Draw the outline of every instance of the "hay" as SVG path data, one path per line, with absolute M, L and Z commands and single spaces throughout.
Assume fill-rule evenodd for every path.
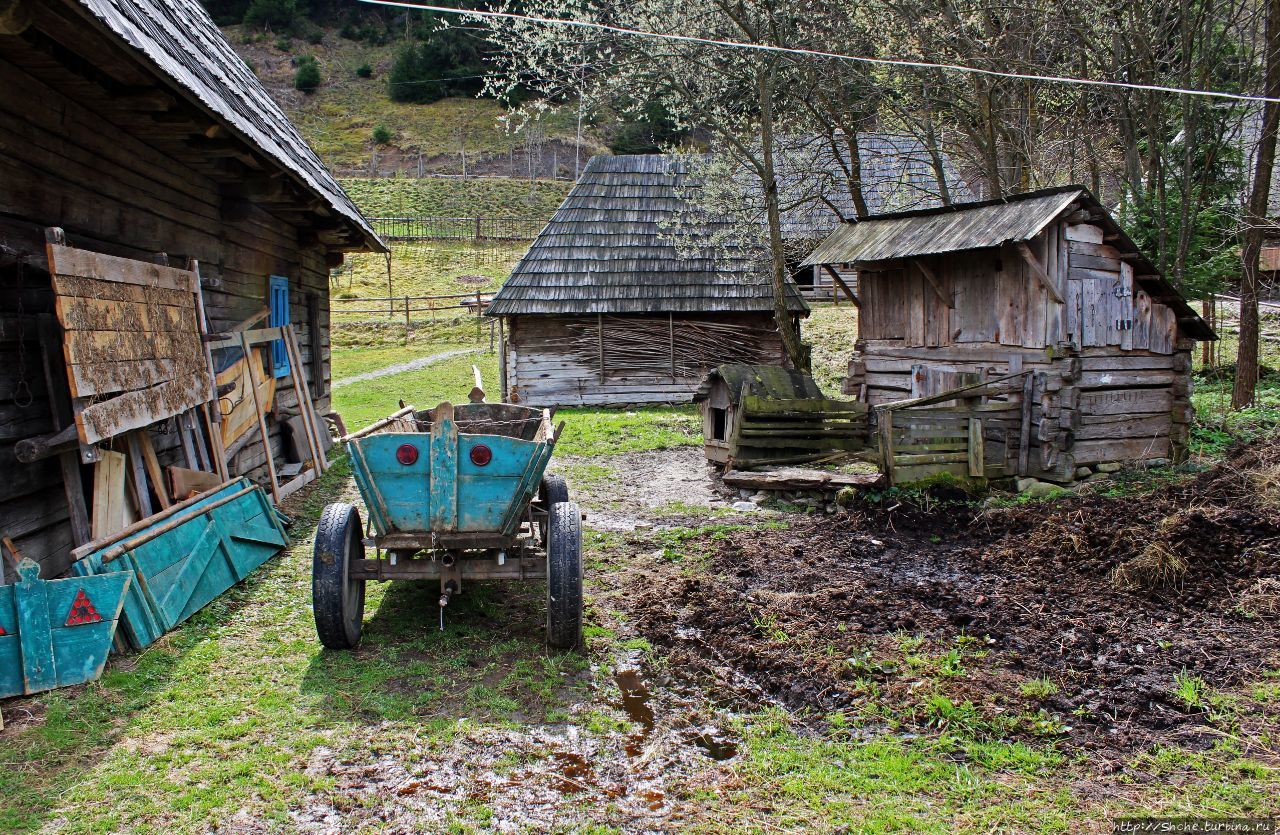
M 1238 596 L 1235 610 L 1248 617 L 1264 619 L 1280 618 L 1280 578 L 1272 577 L 1258 578 L 1256 583 Z
M 1155 534 L 1139 555 L 1120 564 L 1112 571 L 1111 580 L 1113 587 L 1123 591 L 1147 591 L 1176 587 L 1188 571 L 1188 561 L 1175 550 L 1170 541 L 1175 540 L 1174 533 L 1193 511 L 1185 510 L 1166 517 L 1156 526 Z

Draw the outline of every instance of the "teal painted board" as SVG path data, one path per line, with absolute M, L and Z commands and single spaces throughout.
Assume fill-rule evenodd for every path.
M 242 580 L 289 543 L 280 521 L 262 489 L 242 477 L 177 514 L 86 556 L 75 564 L 76 573 L 95 575 L 126 571 L 137 579 L 125 599 L 122 632 L 132 647 L 143 649 Z
M 384 433 L 350 441 L 355 479 L 379 536 L 393 531 L 420 532 L 435 530 L 513 533 L 526 502 L 535 494 L 553 449 L 547 442 L 522 440 L 505 436 L 470 434 L 456 435 L 456 449 L 450 435 L 437 440 L 426 433 Z M 481 466 L 472 459 L 472 449 L 480 444 L 490 449 L 490 462 Z M 448 510 L 437 516 L 434 499 L 438 495 L 457 516 L 452 526 L 447 526 Z M 402 463 L 396 452 L 405 445 L 413 447 L 419 454 L 409 463 Z M 438 469 L 432 470 L 432 460 L 436 460 Z
M 429 530 L 442 532 L 457 530 L 457 500 L 458 434 L 452 405 L 445 401 L 436 407 L 430 434 L 429 509 Z
M 126 574 L 51 580 L 39 580 L 39 566 L 31 560 L 24 560 L 19 564 L 17 584 L 0 587 L 0 697 L 29 694 L 97 679 L 103 670 L 121 614 L 125 596 L 133 578 Z

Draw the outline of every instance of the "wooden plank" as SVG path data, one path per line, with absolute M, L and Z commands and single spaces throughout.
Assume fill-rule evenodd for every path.
M 1064 304 L 1065 300 L 1046 271 L 1028 245 L 1023 242 L 1018 242 L 1015 247 L 1041 285 L 1054 301 L 1060 304 Z
M 101 539 L 126 528 L 135 520 L 126 493 L 127 464 L 125 455 L 111 450 L 102 450 L 94 469 L 93 500 L 91 523 L 91 535 L 94 540 Z
M 432 531 L 456 531 L 458 519 L 457 493 L 458 485 L 458 434 L 452 404 L 445 402 L 436 407 L 430 434 L 430 465 L 429 472 L 430 526 Z
M 329 467 L 320 439 L 321 428 L 316 425 L 316 413 L 310 391 L 300 370 L 302 366 L 301 354 L 298 348 L 295 331 L 291 325 L 285 327 L 285 343 L 287 352 L 290 358 L 290 370 L 295 392 L 299 400 L 300 411 L 309 446 L 312 454 L 312 459 L 319 473 L 325 472 Z
M 189 271 L 131 259 L 117 257 L 56 244 L 49 244 L 48 251 L 51 274 L 76 276 L 163 289 L 176 290 L 194 293 L 199 291 L 198 279 Z
M 116 397 L 85 406 L 76 418 L 83 444 L 94 444 L 134 429 L 142 428 L 200 404 L 208 393 L 201 379 L 171 380 L 151 388 L 126 392 Z
M 252 400 L 266 458 L 266 463 L 269 475 L 272 497 L 275 504 L 279 505 L 281 499 L 279 481 L 274 461 L 270 447 L 270 437 L 268 433 L 264 409 L 256 386 L 249 386 Z M 246 356 L 250 355 L 251 345 L 248 332 L 241 332 L 240 336 L 243 349 Z
M 153 514 L 149 488 L 145 471 L 145 465 L 138 438 L 138 434 L 147 430 L 139 430 L 128 433 L 126 437 L 128 448 L 128 459 L 130 482 L 132 486 L 135 503 L 141 518 L 148 518 Z M 162 491 L 162 486 L 158 483 L 156 487 L 157 492 Z
M 1025 476 L 1028 470 L 1029 462 L 1030 434 L 1036 374 L 1027 374 L 1023 385 L 1021 407 L 1021 424 L 1019 432 L 1019 452 L 1017 472 L 1019 476 Z
M 879 422 L 878 427 L 881 462 L 881 469 L 890 485 L 896 485 L 893 438 L 893 411 L 885 409 L 877 412 Z
M 1157 413 L 1168 413 L 1172 404 L 1172 393 L 1167 389 L 1118 389 L 1108 390 L 1082 391 L 1079 396 L 1079 409 L 1085 416 L 1085 423 L 1091 415 L 1107 415 Z
M 135 332 L 142 331 L 159 333 L 176 332 L 186 336 L 196 330 L 196 312 L 193 306 L 179 306 L 163 305 L 151 300 L 132 302 L 77 297 L 59 294 L 55 296 L 56 310 L 65 330 L 72 332 L 85 331 L 108 332 Z M 111 286 L 105 282 L 93 282 L 104 287 Z
M 175 501 L 182 502 L 194 496 L 220 486 L 223 482 L 218 474 L 172 466 L 166 468 L 167 482 L 169 486 L 169 491 Z
M 968 443 L 968 453 L 969 475 L 973 477 L 984 477 L 984 468 L 985 452 L 982 420 L 975 418 L 969 420 Z
M 1141 386 L 1172 385 L 1178 376 L 1173 371 L 1152 370 L 1118 371 L 1104 370 L 1083 372 L 1076 384 L 1080 387 L 1086 389 L 1126 387 L 1131 386 Z
M 1103 244 L 1103 231 L 1100 227 L 1088 224 L 1067 224 L 1065 232 L 1065 236 L 1068 241 L 1074 241 L 1085 242 L 1093 244 Z
M 83 398 L 156 386 L 174 378 L 176 367 L 173 359 L 162 359 L 109 361 L 96 363 L 76 363 L 68 366 L 70 390 L 73 396 Z
M 910 259 L 910 263 L 914 265 L 919 272 L 932 288 L 938 299 L 948 308 L 955 309 L 955 303 L 951 295 L 944 291 L 942 284 L 934 273 L 922 259 Z
M 148 430 L 144 429 L 136 432 L 139 450 L 143 458 L 149 481 L 153 485 L 155 494 L 161 510 L 167 509 L 172 504 L 167 490 L 163 472 L 159 463 L 151 436 Z

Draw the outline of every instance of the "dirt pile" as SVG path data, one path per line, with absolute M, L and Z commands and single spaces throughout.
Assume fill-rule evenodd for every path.
M 1277 707 L 1250 705 L 1247 712 L 1203 697 L 1252 681 L 1280 665 L 1276 639 L 1280 621 L 1280 500 L 1274 487 L 1280 442 L 1249 447 L 1208 471 L 1137 497 L 1080 496 L 1047 503 L 983 510 L 970 505 L 862 505 L 837 518 L 797 521 L 785 530 L 740 532 L 712 545 L 706 571 L 651 575 L 629 591 L 629 606 L 644 635 L 671 653 L 673 668 L 718 681 L 728 698 L 757 703 L 767 697 L 793 708 L 885 715 L 906 725 L 937 726 L 956 719 L 949 707 L 972 701 L 981 729 L 1004 736 L 1049 736 L 1083 747 L 1127 750 L 1157 742 L 1208 743 L 1219 736 L 1208 728 Z

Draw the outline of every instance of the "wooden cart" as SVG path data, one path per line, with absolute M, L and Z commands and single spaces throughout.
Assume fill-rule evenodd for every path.
M 581 514 L 561 477 L 543 475 L 560 431 L 552 428 L 550 412 L 517 405 L 474 402 L 456 407 L 446 402 L 427 412 L 410 407 L 345 438 L 357 485 L 369 515 L 369 535 L 365 537 L 357 508 L 339 502 L 326 507 L 316 535 L 313 568 L 313 597 L 316 626 L 322 644 L 333 649 L 355 648 L 360 639 L 366 580 L 439 579 L 441 608 L 471 580 L 545 580 L 547 584 L 547 641 L 555 648 L 570 648 L 580 641 L 582 618 Z M 375 548 L 372 558 L 366 557 L 366 545 Z M 472 399 L 484 397 L 477 386 Z

